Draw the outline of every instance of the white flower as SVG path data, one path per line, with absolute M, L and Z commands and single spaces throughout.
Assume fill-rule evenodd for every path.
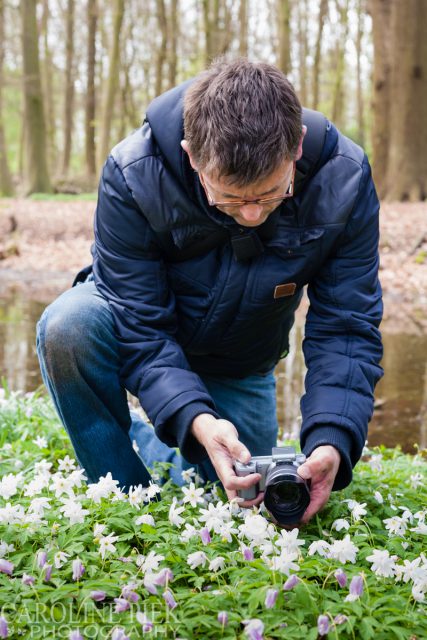
M 403 537 L 405 534 L 407 529 L 407 525 L 403 518 L 396 515 L 390 518 L 384 519 L 383 521 L 387 530 L 389 531 L 389 536 L 394 535 Z
M 324 540 L 317 540 L 310 544 L 308 549 L 308 553 L 310 556 L 316 553 L 322 557 L 326 557 L 326 558 L 330 557 L 331 553 L 331 544 Z
M 155 527 L 155 521 L 152 515 L 150 514 L 145 514 L 141 516 L 140 516 L 135 520 L 135 524 L 138 525 L 146 524 Z
M 25 516 L 25 512 L 23 507 L 19 504 L 12 506 L 9 501 L 4 508 L 0 508 L 0 524 L 15 524 L 24 521 Z
M 423 522 L 420 522 L 418 526 L 415 527 L 410 529 L 412 531 L 423 535 L 427 535 L 427 523 Z
M 233 525 L 236 524 L 232 521 L 222 523 L 219 527 L 217 534 L 218 533 L 223 541 L 231 542 L 232 540 L 232 534 L 236 534 L 238 533 L 238 529 Z
M 64 472 L 69 473 L 76 469 L 76 461 L 71 458 L 67 455 L 62 459 L 58 459 L 58 470 Z
M 98 541 L 100 546 L 99 550 L 100 556 L 104 559 L 107 552 L 115 552 L 116 550 L 114 543 L 119 539 L 118 536 L 114 536 L 113 534 L 109 534 L 109 535 L 100 537 Z
M 61 568 L 69 557 L 71 556 L 65 552 L 61 551 L 59 551 L 54 554 L 54 562 L 55 568 Z
M 396 580 L 403 580 L 406 584 L 410 580 L 421 583 L 427 580 L 427 566 L 422 565 L 420 568 L 421 557 L 416 557 L 413 561 L 405 560 L 404 561 L 403 565 L 395 564 L 395 570 Z
M 361 517 L 367 514 L 367 512 L 365 508 L 366 507 L 366 503 L 360 503 L 354 500 L 348 499 L 350 500 L 344 500 L 344 502 L 347 502 L 349 510 L 351 511 L 351 514 L 354 520 L 357 521 L 361 519 Z
M 69 474 L 68 479 L 70 486 L 80 488 L 82 485 L 87 479 L 87 477 L 83 474 L 85 473 L 84 469 L 75 469 Z
M 395 575 L 395 571 L 396 567 L 395 562 L 398 556 L 390 556 L 389 551 L 387 550 L 382 550 L 374 549 L 372 554 L 366 558 L 367 561 L 372 563 L 371 570 L 377 575 L 385 577 L 391 577 Z
M 158 485 L 150 481 L 149 485 L 146 490 L 146 496 L 148 500 L 150 500 L 155 497 L 158 493 L 161 493 L 161 487 Z
M 357 553 L 358 549 L 351 540 L 348 533 L 343 540 L 337 540 L 332 543 L 330 547 L 330 557 L 335 559 L 344 564 L 348 561 L 352 563 L 355 563 Z
M 168 517 L 171 524 L 175 526 L 180 527 L 185 520 L 184 518 L 179 515 L 186 509 L 183 507 L 176 507 L 177 501 L 176 497 L 174 497 L 171 504 Z
M 24 495 L 28 497 L 32 497 L 40 493 L 43 489 L 48 487 L 49 483 L 49 476 L 44 475 L 42 474 L 38 474 L 27 484 L 24 493 Z
M 204 567 L 208 560 L 207 556 L 206 555 L 203 551 L 199 551 L 192 553 L 187 556 L 187 562 L 191 568 L 193 571 L 196 567 L 200 566 Z
M 146 499 L 147 495 L 147 491 L 144 487 L 140 484 L 134 487 L 132 486 L 130 487 L 128 497 L 129 504 L 135 507 L 137 507 L 143 503 Z
M 414 584 L 412 588 L 412 595 L 414 599 L 418 602 L 423 602 L 425 599 L 425 593 L 427 589 L 425 586 L 418 584 Z
M 96 539 L 103 535 L 103 534 L 106 529 L 107 525 L 105 524 L 96 523 L 94 527 L 94 534 L 93 532 L 94 539 Z
M 379 491 L 375 491 L 374 496 L 375 500 L 380 504 L 383 504 L 384 500 L 382 495 Z
M 9 544 L 5 542 L 2 540 L 0 540 L 0 558 L 4 558 L 7 554 L 12 552 L 16 550 L 13 544 Z
M 5 499 L 7 499 L 13 496 L 18 492 L 18 488 L 20 484 L 23 479 L 22 473 L 16 474 L 9 473 L 9 474 L 3 476 L 0 481 L 0 496 Z
M 340 519 L 335 520 L 332 525 L 332 529 L 334 529 L 337 531 L 343 530 L 341 529 L 347 530 L 351 527 L 350 526 L 349 522 L 345 519 L 340 518 Z
M 422 473 L 417 473 L 410 476 L 410 480 L 411 486 L 413 489 L 417 489 L 419 487 L 423 486 L 424 482 Z
M 87 509 L 83 509 L 82 505 L 72 498 L 62 500 L 63 506 L 59 509 L 65 517 L 69 518 L 70 524 L 83 523 L 84 521 L 84 516 L 89 514 L 91 512 Z
M 30 504 L 28 508 L 28 512 L 37 514 L 43 517 L 45 509 L 51 509 L 50 503 L 50 499 L 46 497 L 39 497 L 33 499 Z
M 148 555 L 146 556 L 141 555 L 137 556 L 136 561 L 137 566 L 141 568 L 142 573 L 148 573 L 155 572 L 158 570 L 160 562 L 164 559 L 164 555 L 156 554 L 154 551 L 150 551 Z
M 225 558 L 221 556 L 218 556 L 211 561 L 209 565 L 209 570 L 215 572 L 224 568 L 225 564 Z
M 221 527 L 224 522 L 228 522 L 231 518 L 229 506 L 222 503 L 221 500 L 214 505 L 213 503 L 209 503 L 207 509 L 203 508 L 199 508 L 199 515 L 198 519 L 200 522 L 204 522 L 209 531 L 213 530 L 215 533 L 219 533 Z
M 55 491 L 55 497 L 59 498 L 63 493 L 68 494 L 68 495 L 73 494 L 73 486 L 68 477 L 64 477 L 59 471 L 51 476 L 50 481 L 51 481 L 50 490 Z
M 33 440 L 33 444 L 35 444 L 39 449 L 47 448 L 48 444 L 46 437 L 38 436 Z
M 191 538 L 196 537 L 199 535 L 198 529 L 194 526 L 186 522 L 185 527 L 180 536 L 180 539 L 185 542 L 188 542 Z
M 181 472 L 181 476 L 184 482 L 190 483 L 196 474 L 194 467 L 189 467 L 191 468 L 185 469 Z
M 305 545 L 305 541 L 298 539 L 299 529 L 295 528 L 289 531 L 282 529 L 280 533 L 281 537 L 276 541 L 276 544 L 288 553 L 299 553 L 299 547 Z
M 40 461 L 35 463 L 34 466 L 35 475 L 39 475 L 50 476 L 50 470 L 53 465 L 53 463 L 46 460 L 42 460 Z
M 279 555 L 275 556 L 266 559 L 267 564 L 274 570 L 280 571 L 282 573 L 288 576 L 294 571 L 298 571 L 300 568 L 298 564 L 293 561 L 297 560 L 298 556 L 296 553 L 287 553 L 284 551 Z
M 381 471 L 382 467 L 382 466 L 381 462 L 383 457 L 381 453 L 377 455 L 372 455 L 370 459 L 369 458 L 368 463 L 372 470 Z
M 198 503 L 199 504 L 203 504 L 204 500 L 202 497 L 204 493 L 204 489 L 202 487 L 196 488 L 195 483 L 191 482 L 189 487 L 181 487 L 184 494 L 183 502 L 185 503 L 189 502 L 192 507 L 196 507 Z
M 240 534 L 250 540 L 257 544 L 264 542 L 269 537 L 270 533 L 268 526 L 268 521 L 261 515 L 251 513 L 246 516 L 244 524 L 239 526 Z
M 89 484 L 86 493 L 87 497 L 91 499 L 96 503 L 100 503 L 102 498 L 108 498 L 111 493 L 116 493 L 118 486 L 118 481 L 112 478 L 111 472 L 108 472 L 105 477 L 101 477 L 97 483 Z

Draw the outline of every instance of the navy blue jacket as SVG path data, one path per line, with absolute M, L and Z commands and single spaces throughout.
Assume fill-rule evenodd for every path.
M 361 454 L 373 408 L 373 389 L 382 372 L 379 363 L 383 352 L 378 328 L 382 314 L 381 291 L 378 279 L 378 202 L 367 159 L 362 150 L 328 123 L 323 150 L 316 170 L 297 195 L 286 201 L 256 230 L 240 227 L 230 217 L 209 206 L 197 177 L 179 143 L 183 137 L 182 106 L 185 84 L 157 98 L 148 112 L 148 121 L 113 149 L 103 169 L 96 212 L 93 273 L 96 285 L 109 301 L 114 318 L 122 356 L 121 380 L 126 388 L 139 399 L 160 438 L 170 446 L 179 446 L 184 456 L 194 464 L 207 454 L 189 431 L 193 417 L 204 412 L 216 415 L 215 405 L 198 373 L 239 377 L 269 371 L 288 350 L 288 336 L 304 286 L 308 284 L 309 307 L 303 347 L 307 366 L 306 392 L 301 401 L 302 416 L 301 445 L 307 456 L 319 445 L 331 444 L 341 452 L 342 461 L 333 489 L 343 488 L 351 481 L 352 468 Z M 236 243 L 247 235 L 263 250 L 249 259 L 236 259 Z M 276 286 L 285 284 L 283 297 L 275 297 Z M 188 248 L 199 247 L 189 259 Z

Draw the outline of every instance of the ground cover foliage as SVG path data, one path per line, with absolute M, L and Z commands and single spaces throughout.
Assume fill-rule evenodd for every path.
M 276 528 L 260 513 L 226 503 L 224 495 L 214 487 L 202 486 L 193 472 L 187 472 L 183 488 L 155 477 L 148 488 L 136 487 L 125 495 L 110 476 L 88 486 L 74 459 L 70 444 L 48 400 L 36 395 L 15 393 L 0 389 L 0 638 L 109 638 L 123 640 L 142 637 L 191 639 L 196 638 L 304 639 L 331 638 L 421 639 L 427 637 L 426 605 L 427 593 L 427 559 L 424 553 L 427 530 L 426 451 L 408 457 L 397 450 L 367 449 L 350 488 L 333 495 L 326 509 L 306 527 L 287 531 Z

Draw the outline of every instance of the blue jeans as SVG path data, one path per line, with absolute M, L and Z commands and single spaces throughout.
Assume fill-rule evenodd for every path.
M 89 482 L 96 482 L 109 471 L 125 490 L 138 484 L 147 485 L 151 476 L 146 467 L 152 467 L 155 461 L 174 463 L 171 476 L 176 483 L 181 484 L 181 471 L 191 466 L 174 448 L 170 448 L 158 439 L 152 427 L 141 419 L 137 413 L 129 409 L 126 392 L 119 379 L 121 365 L 117 339 L 115 335 L 113 318 L 107 301 L 91 281 L 77 286 L 67 291 L 46 308 L 37 325 L 37 350 L 43 379 L 61 420 L 69 435 L 79 464 L 84 468 Z M 248 448 L 252 455 L 268 455 L 276 444 L 277 434 L 275 380 L 272 372 L 266 375 L 254 375 L 241 379 L 221 378 L 201 375 L 215 402 L 218 413 L 236 426 L 240 439 Z M 198 466 L 198 473 L 207 480 L 218 480 L 211 462 L 207 459 Z M 134 439 L 139 449 L 138 455 L 131 444 Z

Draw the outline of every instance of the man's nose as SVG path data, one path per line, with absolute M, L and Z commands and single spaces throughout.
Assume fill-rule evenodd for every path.
M 250 222 L 254 222 L 259 219 L 262 213 L 263 209 L 262 205 L 255 203 L 249 203 L 240 207 L 240 214 L 246 221 Z

